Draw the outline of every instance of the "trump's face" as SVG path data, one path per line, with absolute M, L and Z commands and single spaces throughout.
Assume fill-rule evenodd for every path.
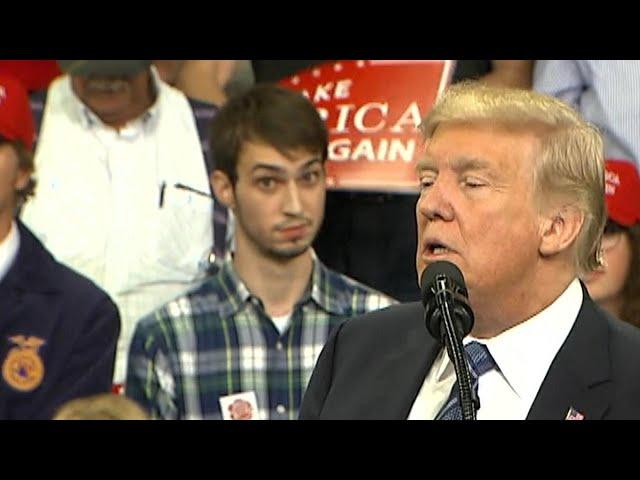
M 440 260 L 447 260 L 457 265 L 464 274 L 472 306 L 510 291 L 534 269 L 539 259 L 539 218 L 534 200 L 533 175 L 533 161 L 537 140 L 532 134 L 507 130 L 487 124 L 452 123 L 439 126 L 426 145 L 425 156 L 418 164 L 421 192 L 416 208 L 418 232 L 418 245 L 416 258 L 418 279 L 428 264 Z

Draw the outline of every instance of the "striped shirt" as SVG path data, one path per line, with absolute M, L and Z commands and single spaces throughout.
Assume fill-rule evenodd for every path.
M 232 394 L 254 392 L 257 399 L 258 417 L 262 419 L 296 419 L 304 393 L 319 355 L 331 331 L 345 319 L 396 303 L 389 297 L 325 267 L 314 255 L 313 275 L 306 292 L 294 307 L 289 327 L 281 334 L 266 313 L 260 299 L 252 295 L 236 273 L 229 255 L 219 271 L 198 288 L 172 301 L 138 323 L 130 346 L 126 388 L 126 394 L 148 410 L 152 418 L 171 419 L 223 419 L 219 399 Z
M 552 95 L 570 104 L 580 112 L 586 120 L 599 128 L 604 138 L 606 159 L 630 160 L 640 167 L 640 61 L 630 60 L 538 60 L 535 65 L 533 86 L 535 90 Z

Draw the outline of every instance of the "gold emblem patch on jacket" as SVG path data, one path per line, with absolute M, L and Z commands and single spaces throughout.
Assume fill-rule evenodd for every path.
M 38 337 L 19 335 L 9 337 L 9 339 L 15 346 L 9 350 L 2 366 L 2 374 L 6 383 L 16 390 L 23 392 L 28 392 L 37 388 L 42 382 L 44 375 L 44 365 L 38 353 L 38 349 L 46 342 Z

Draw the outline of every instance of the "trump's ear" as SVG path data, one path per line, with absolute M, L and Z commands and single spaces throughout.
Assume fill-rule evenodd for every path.
M 548 214 L 543 216 L 540 226 L 540 241 L 539 252 L 543 257 L 551 256 L 566 250 L 572 245 L 578 236 L 584 223 L 584 213 L 578 208 L 572 205 L 564 205 L 564 206 L 550 210 Z
M 231 181 L 227 174 L 219 170 L 214 170 L 210 177 L 211 186 L 217 200 L 230 209 L 235 208 L 235 194 L 232 182 Z

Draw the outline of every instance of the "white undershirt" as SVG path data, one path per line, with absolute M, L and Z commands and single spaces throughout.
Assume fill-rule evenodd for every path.
M 286 331 L 290 324 L 291 318 L 291 311 L 287 314 L 282 316 L 272 316 L 271 319 L 274 324 L 281 335 Z
M 499 420 L 503 419 L 520 420 L 526 419 L 529 411 L 554 358 L 565 341 L 577 318 L 583 299 L 582 289 L 578 280 L 574 279 L 567 289 L 548 307 L 528 320 L 513 327 L 493 338 L 479 340 L 469 336 L 464 339 L 464 344 L 475 341 L 486 345 L 500 370 L 494 369 L 481 376 L 479 380 L 478 391 L 481 405 L 477 415 L 478 420 L 488 419 Z M 456 378 L 454 368 L 444 348 L 438 355 L 429 372 L 409 414 L 408 420 L 434 419 L 448 398 Z
M 0 243 L 0 282 L 2 281 L 13 264 L 18 254 L 20 243 L 19 231 L 15 222 L 13 220 L 8 234 Z

